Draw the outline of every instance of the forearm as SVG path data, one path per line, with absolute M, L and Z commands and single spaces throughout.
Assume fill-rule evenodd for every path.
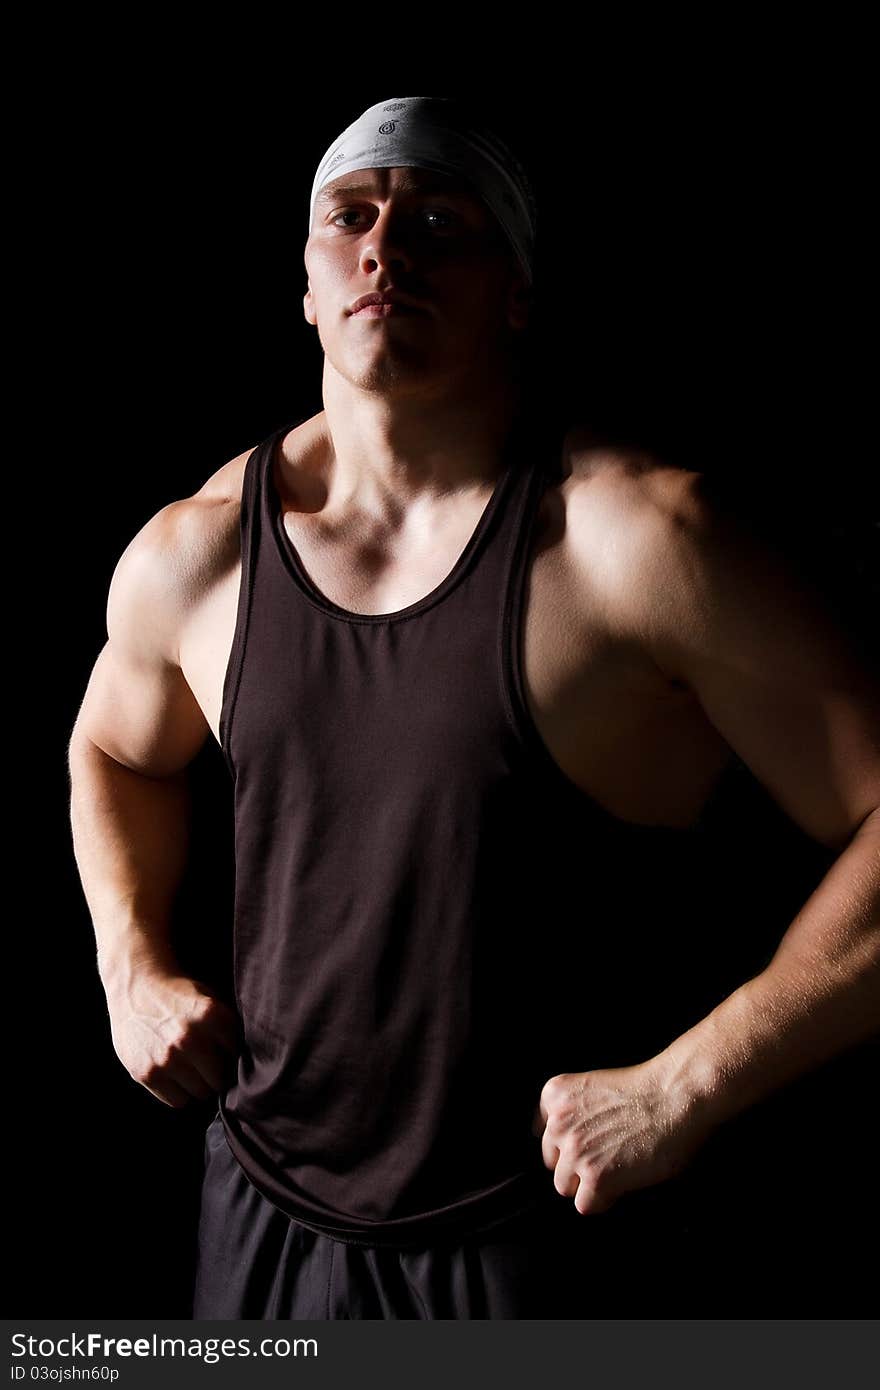
M 147 965 L 175 965 L 170 936 L 172 906 L 185 869 L 189 841 L 190 793 L 186 772 L 167 778 L 150 778 L 122 765 L 89 740 L 75 735 L 68 750 L 71 794 L 70 811 L 74 853 L 96 938 L 98 970 L 105 987 L 125 984 L 133 972 Z
M 862 825 L 790 925 L 768 967 L 721 1002 L 710 1014 L 675 1040 L 656 1059 L 665 1087 L 701 1112 L 711 1125 L 720 1123 L 794 1079 L 880 1031 L 880 811 L 875 811 Z

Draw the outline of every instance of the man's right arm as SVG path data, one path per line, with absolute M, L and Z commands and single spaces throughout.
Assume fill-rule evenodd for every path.
M 164 1102 L 176 1107 L 221 1090 L 239 1045 L 236 1014 L 206 986 L 180 973 L 170 941 L 171 911 L 186 864 L 189 838 L 190 800 L 187 767 L 211 733 L 178 662 L 181 626 L 207 577 L 199 574 L 199 547 L 192 544 L 202 502 L 190 499 L 169 505 L 154 516 L 127 547 L 114 571 L 107 603 L 108 638 L 95 663 L 70 740 L 71 824 L 75 857 L 96 936 L 98 969 L 107 998 L 115 1050 L 131 1075 Z

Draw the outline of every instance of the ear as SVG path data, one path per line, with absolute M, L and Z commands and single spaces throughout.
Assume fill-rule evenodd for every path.
M 521 271 L 516 271 L 508 291 L 507 310 L 507 317 L 509 326 L 516 330 L 524 329 L 527 325 L 530 317 L 533 295 L 532 287 L 528 284 Z
M 303 303 L 305 317 L 308 323 L 313 326 L 317 326 L 317 318 L 310 284 L 304 296 Z

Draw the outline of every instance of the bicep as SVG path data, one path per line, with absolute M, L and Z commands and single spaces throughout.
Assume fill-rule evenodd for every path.
M 645 625 L 654 659 L 667 675 L 689 685 L 713 725 L 793 821 L 828 848 L 841 848 L 880 799 L 880 682 L 818 588 L 778 557 L 767 541 L 705 499 L 697 488 L 673 519 L 656 526 L 648 549 L 651 592 Z
M 177 635 L 183 613 L 176 592 L 174 565 L 155 520 L 126 550 L 115 569 L 108 596 L 107 613 L 108 638 L 94 665 L 74 727 L 73 738 L 85 737 L 121 764 L 148 776 L 172 776 L 192 761 L 210 734 L 209 726 L 183 674 L 177 656 Z
M 158 777 L 172 776 L 193 760 L 211 731 L 179 667 L 161 662 L 134 658 L 124 645 L 108 640 L 94 664 L 76 722 L 73 737 L 86 737 L 115 760 L 144 775 Z

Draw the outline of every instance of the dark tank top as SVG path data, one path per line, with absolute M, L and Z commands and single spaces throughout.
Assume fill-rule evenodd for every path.
M 631 949 L 618 928 L 639 909 L 630 896 L 644 862 L 631 839 L 641 831 L 610 816 L 562 772 L 537 731 L 525 699 L 521 663 L 525 593 L 535 518 L 543 490 L 560 469 L 560 443 L 522 418 L 507 437 L 502 471 L 471 537 L 445 578 L 430 593 L 392 614 L 357 614 L 332 603 L 312 582 L 283 524 L 275 460 L 290 424 L 272 434 L 246 459 L 241 506 L 242 577 L 220 717 L 221 745 L 234 781 L 234 983 L 244 1038 L 235 1081 L 219 1100 L 229 1147 L 253 1185 L 282 1211 L 315 1230 L 364 1245 L 411 1245 L 475 1233 L 557 1195 L 531 1126 L 543 1083 L 554 1074 L 634 1060 L 634 1019 L 619 1016 L 633 996 L 609 981 Z

